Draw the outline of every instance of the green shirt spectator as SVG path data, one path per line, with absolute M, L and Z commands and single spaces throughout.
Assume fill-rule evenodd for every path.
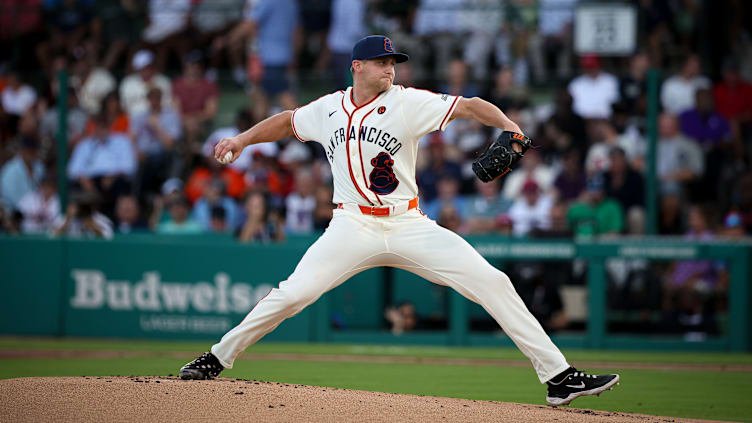
M 170 234 L 191 235 L 204 233 L 204 228 L 197 222 L 189 218 L 189 202 L 183 197 L 179 197 L 171 201 L 169 208 L 170 219 L 159 224 L 156 229 L 157 234 Z
M 603 178 L 599 175 L 590 179 L 587 184 L 587 189 L 585 193 L 583 201 L 574 203 L 570 208 L 567 214 L 567 221 L 576 236 L 588 236 L 608 234 L 617 234 L 621 232 L 624 225 L 623 210 L 618 202 L 612 199 L 605 198 L 604 191 Z

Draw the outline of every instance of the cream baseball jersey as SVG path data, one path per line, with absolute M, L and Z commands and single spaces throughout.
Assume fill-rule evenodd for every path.
M 427 133 L 437 130 L 444 130 L 458 101 L 459 97 L 435 93 L 425 90 L 395 85 L 361 106 L 356 106 L 353 101 L 352 88 L 326 95 L 294 111 L 291 119 L 295 135 L 301 142 L 316 141 L 323 146 L 331 166 L 334 180 L 333 202 L 378 206 L 398 204 L 415 198 L 418 194 L 415 171 L 419 139 Z

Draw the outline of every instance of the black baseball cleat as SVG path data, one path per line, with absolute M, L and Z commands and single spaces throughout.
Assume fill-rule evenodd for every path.
M 210 352 L 205 352 L 199 357 L 183 366 L 180 370 L 179 375 L 182 380 L 197 380 L 214 379 L 224 368 L 219 362 L 217 358 Z
M 579 371 L 572 366 L 569 369 L 547 382 L 548 390 L 546 401 L 548 405 L 553 406 L 567 405 L 577 397 L 591 395 L 598 395 L 606 390 L 611 390 L 619 381 L 619 374 L 597 375 L 592 375 Z

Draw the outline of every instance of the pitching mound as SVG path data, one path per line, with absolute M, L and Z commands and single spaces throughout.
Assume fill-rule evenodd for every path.
M 202 421 L 323 422 L 344 421 L 499 422 L 653 422 L 657 421 L 674 422 L 676 419 L 567 408 L 554 409 L 542 406 L 360 391 L 342 389 L 229 379 L 220 379 L 212 381 L 183 381 L 176 378 L 152 377 L 69 377 L 65 378 L 20 378 L 0 381 L 0 412 L 5 421 L 22 422 L 55 421 L 97 422 L 102 421 Z

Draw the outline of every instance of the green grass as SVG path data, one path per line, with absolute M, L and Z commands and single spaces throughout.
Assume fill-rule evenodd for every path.
M 389 392 L 540 404 L 544 403 L 545 387 L 539 384 L 532 367 L 515 367 L 390 363 L 266 360 L 238 360 L 234 369 L 228 370 L 222 376 L 281 382 Z M 576 407 L 680 417 L 726 420 L 752 421 L 752 411 L 745 405 L 752 391 L 749 372 L 673 371 L 646 369 L 626 369 L 621 371 L 622 385 L 598 398 L 582 398 L 573 403 Z M 207 349 L 208 343 L 93 340 L 57 340 L 0 338 L 0 349 L 62 349 L 155 351 L 155 358 L 83 359 L 6 359 L 0 361 L 0 378 L 36 376 L 55 376 L 162 375 L 175 374 L 185 360 L 157 356 L 159 352 L 172 351 L 199 352 Z M 248 352 L 265 353 L 349 354 L 428 357 L 524 359 L 515 349 L 369 346 L 321 344 L 282 344 L 262 343 L 251 348 Z M 641 353 L 614 351 L 567 351 L 570 361 L 685 363 L 750 364 L 750 355 L 735 354 L 665 353 Z

